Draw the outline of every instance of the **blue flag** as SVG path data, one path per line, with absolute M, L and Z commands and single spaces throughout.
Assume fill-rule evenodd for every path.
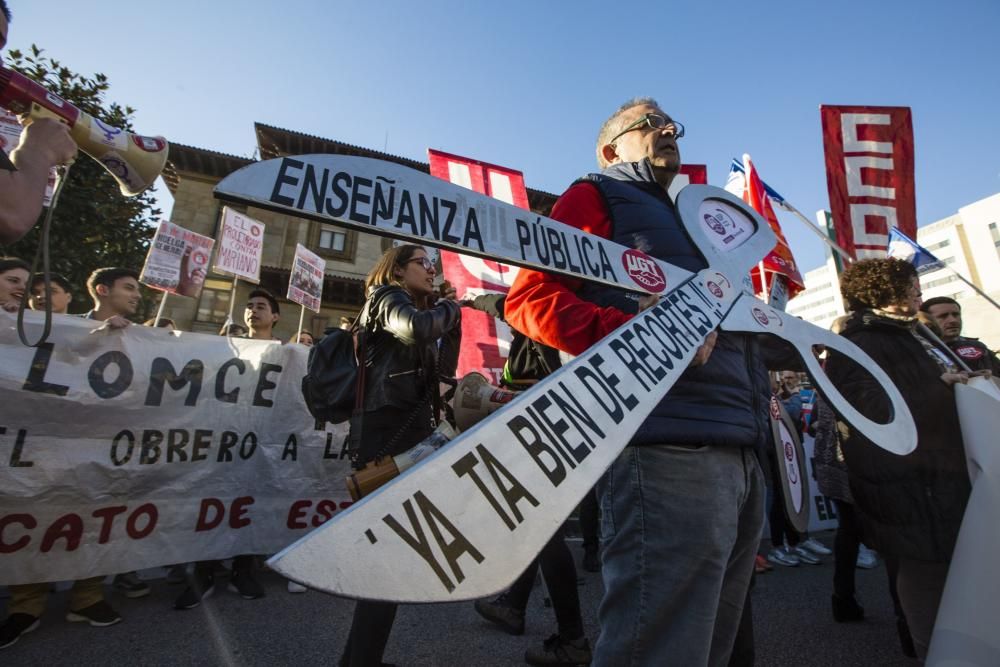
M 901 232 L 894 226 L 890 232 L 887 256 L 901 259 L 913 264 L 919 275 L 945 267 L 944 262 L 935 257 L 931 252 L 924 248 Z

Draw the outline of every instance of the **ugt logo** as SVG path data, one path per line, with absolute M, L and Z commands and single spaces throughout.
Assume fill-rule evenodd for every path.
M 640 286 L 651 293 L 660 293 L 666 286 L 666 278 L 662 270 L 654 260 L 637 249 L 632 249 L 623 254 L 622 263 L 628 275 Z

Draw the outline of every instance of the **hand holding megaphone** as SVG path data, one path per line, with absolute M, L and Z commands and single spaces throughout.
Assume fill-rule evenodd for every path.
M 26 160 L 38 160 L 44 168 L 72 163 L 78 154 L 77 145 L 71 137 L 70 130 L 66 124 L 50 118 L 42 118 L 35 121 L 27 116 L 22 116 L 20 120 L 25 127 L 20 143 L 14 152 L 18 155 L 18 162 L 22 163 Z
M 164 138 L 140 136 L 106 124 L 53 93 L 29 78 L 11 70 L 0 67 L 0 106 L 20 115 L 28 134 L 34 126 L 40 127 L 38 141 L 47 154 L 53 157 L 53 164 L 71 163 L 76 151 L 70 150 L 51 123 L 64 124 L 68 129 L 69 141 L 102 164 L 118 182 L 121 192 L 126 196 L 136 196 L 153 184 L 165 165 L 169 146 Z

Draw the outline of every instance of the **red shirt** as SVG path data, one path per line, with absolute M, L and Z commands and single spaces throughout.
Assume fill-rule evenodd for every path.
M 531 339 L 574 355 L 580 354 L 633 316 L 612 307 L 601 307 L 581 299 L 575 295 L 583 281 L 569 277 L 525 269 L 520 269 L 505 301 L 505 318 L 511 326 Z M 550 218 L 609 240 L 612 228 L 612 221 L 604 201 L 594 184 L 578 183 L 569 188 L 555 203 Z

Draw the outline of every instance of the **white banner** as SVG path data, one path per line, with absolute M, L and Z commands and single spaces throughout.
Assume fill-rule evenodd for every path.
M 233 275 L 255 284 L 259 283 L 265 224 L 224 206 L 222 216 L 222 224 L 219 239 L 218 251 L 213 269 L 217 271 Z
M 306 350 L 300 346 L 186 333 L 136 326 L 121 330 L 96 329 L 95 321 L 57 314 L 49 342 L 36 350 L 19 344 L 12 315 L 0 314 L 0 584 L 62 580 L 249 553 L 270 554 L 289 544 L 350 504 L 343 480 L 350 467 L 343 448 L 344 432 L 317 431 L 301 399 L 300 383 L 305 371 Z M 29 337 L 37 337 L 42 319 L 29 311 L 25 316 Z

